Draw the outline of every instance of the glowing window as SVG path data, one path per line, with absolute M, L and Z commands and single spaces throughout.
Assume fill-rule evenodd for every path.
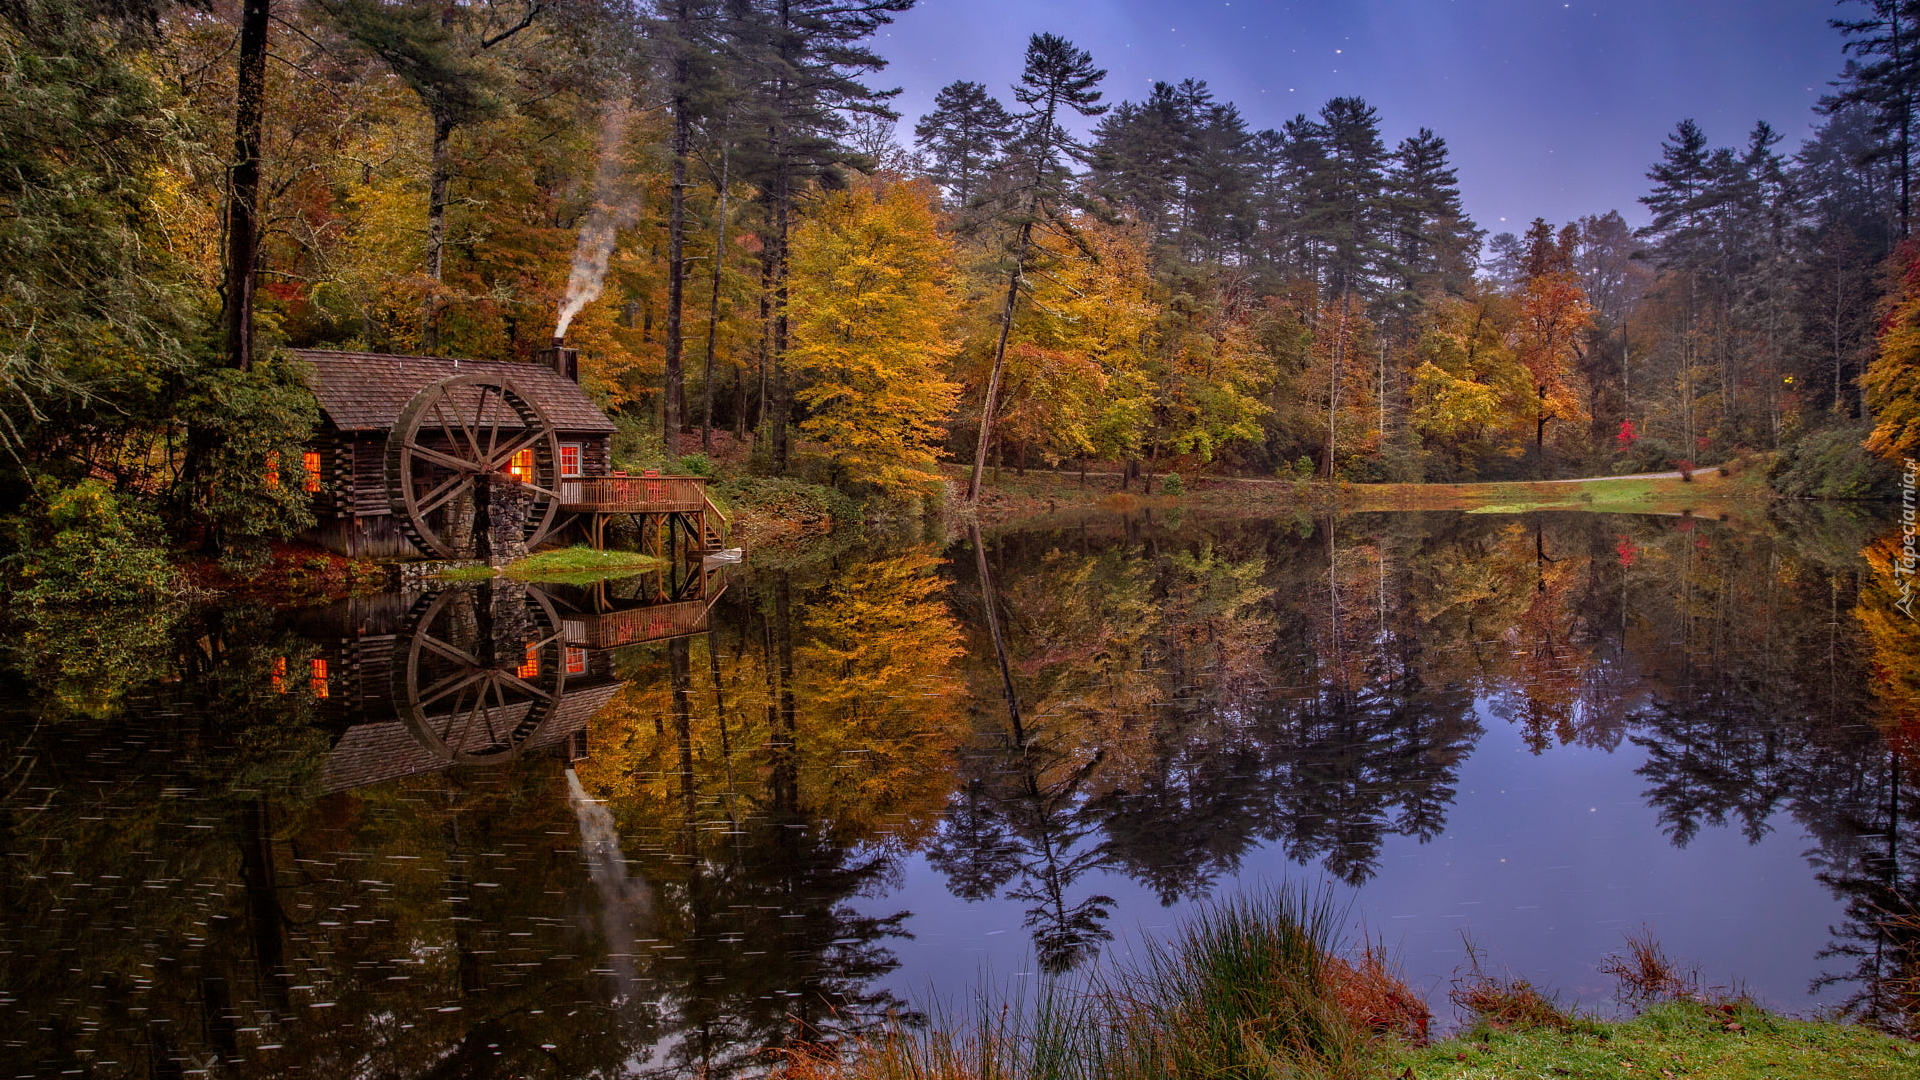
M 537 677 L 540 671 L 538 647 L 530 645 L 526 648 L 524 661 L 516 668 L 516 675 L 522 679 Z
M 311 662 L 310 688 L 316 698 L 329 698 L 329 675 L 328 660 L 316 657 Z
M 277 452 L 269 451 L 265 457 L 264 481 L 266 487 L 270 490 L 277 490 L 280 482 L 279 459 Z
M 535 478 L 534 452 L 531 448 L 517 452 L 512 458 L 507 471 L 515 479 L 525 483 L 532 483 Z
M 285 656 L 274 658 L 271 669 L 270 683 L 273 690 L 278 693 L 286 694 L 285 678 L 287 670 L 287 660 Z
M 304 490 L 308 492 L 318 492 L 321 488 L 321 455 L 314 451 L 303 452 Z
M 568 647 L 566 651 L 566 664 L 565 669 L 567 674 L 583 674 L 586 670 L 586 650 L 582 648 Z
M 581 464 L 581 446 L 577 444 L 560 444 L 560 469 L 562 477 L 576 477 L 582 475 Z

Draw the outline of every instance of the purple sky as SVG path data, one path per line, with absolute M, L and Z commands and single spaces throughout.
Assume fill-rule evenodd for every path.
M 1029 34 L 1046 30 L 1066 36 L 1109 71 L 1105 100 L 1141 99 L 1155 80 L 1205 79 L 1219 98 L 1238 103 L 1252 130 L 1274 126 L 1335 96 L 1358 94 L 1378 109 L 1389 144 L 1425 125 L 1448 140 L 1470 214 L 1489 231 L 1520 231 L 1534 215 L 1556 222 L 1617 208 L 1637 225 L 1646 219 L 1637 200 L 1663 137 L 1685 116 L 1701 123 L 1716 146 L 1741 143 L 1756 120 L 1767 119 L 1796 146 L 1815 119 L 1810 109 L 1841 67 L 1840 38 L 1826 20 L 1862 9 L 1821 0 L 1335 0 L 1308 3 L 1136 0 L 922 0 L 880 33 L 876 48 L 892 62 L 873 84 L 902 87 L 903 139 L 939 88 L 958 78 L 984 82 L 1009 105 Z

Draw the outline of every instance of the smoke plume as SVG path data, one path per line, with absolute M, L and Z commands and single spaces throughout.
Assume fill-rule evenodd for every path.
M 601 895 L 603 935 L 619 998 L 626 1001 L 635 990 L 637 933 L 651 930 L 654 909 L 652 889 L 644 877 L 630 876 L 611 811 L 588 795 L 571 767 L 566 774 L 590 874 Z
M 586 304 L 599 297 L 618 231 L 633 224 L 640 210 L 638 192 L 627 183 L 621 154 L 629 118 L 628 106 L 622 102 L 610 106 L 602 122 L 599 157 L 595 177 L 595 201 L 579 232 L 565 296 L 560 308 L 555 338 L 564 337 L 572 320 Z

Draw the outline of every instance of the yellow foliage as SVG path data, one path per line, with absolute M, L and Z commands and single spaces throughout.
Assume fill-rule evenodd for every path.
M 947 282 L 952 272 L 952 247 L 936 230 L 935 190 L 925 182 L 878 178 L 820 197 L 793 235 L 789 277 L 792 338 L 788 361 L 808 379 L 796 396 L 810 411 L 801 428 L 821 442 L 848 477 L 899 491 L 937 484 L 937 445 L 960 388 L 940 375 L 958 346 L 950 334 L 956 303 Z
M 1920 455 L 1920 249 L 1909 245 L 1901 252 L 1906 259 L 1900 287 L 1878 342 L 1878 349 L 1861 380 L 1875 425 L 1865 444 L 1868 450 L 1892 462 Z

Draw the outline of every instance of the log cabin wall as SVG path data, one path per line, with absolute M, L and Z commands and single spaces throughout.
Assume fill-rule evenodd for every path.
M 305 538 L 344 555 L 382 559 L 422 558 L 393 519 L 386 475 L 387 440 L 390 430 L 409 400 L 431 382 L 462 372 L 496 373 L 511 380 L 550 417 L 560 441 L 581 445 L 581 473 L 587 476 L 604 476 L 612 472 L 611 445 L 614 425 L 574 381 L 548 367 L 521 363 L 377 354 L 331 350 L 294 350 L 309 366 L 308 382 L 323 410 L 323 420 L 307 449 L 321 454 L 321 489 L 315 495 L 316 525 Z M 547 543 L 579 542 L 586 534 L 571 526 L 555 530 Z

